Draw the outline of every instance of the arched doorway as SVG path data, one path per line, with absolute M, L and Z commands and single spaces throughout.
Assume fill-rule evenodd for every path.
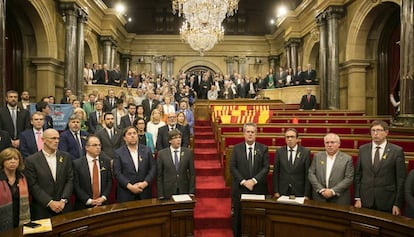
M 202 65 L 198 65 L 190 68 L 186 71 L 183 73 L 186 73 L 188 75 L 202 75 L 206 73 L 207 72 L 209 72 L 212 77 L 216 72 L 214 70 L 207 66 Z

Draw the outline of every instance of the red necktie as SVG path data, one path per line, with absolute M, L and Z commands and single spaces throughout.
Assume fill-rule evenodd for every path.
M 105 83 L 108 83 L 108 74 L 106 70 L 104 71 L 105 75 Z
M 93 162 L 94 162 L 93 169 L 93 180 L 92 184 L 93 188 L 93 199 L 97 199 L 99 196 L 99 174 L 97 162 L 97 159 L 94 159 Z
M 310 103 L 310 95 L 307 96 L 308 103 Z

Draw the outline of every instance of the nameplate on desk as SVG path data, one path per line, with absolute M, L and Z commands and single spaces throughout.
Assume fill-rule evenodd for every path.
M 265 200 L 265 195 L 248 194 L 242 194 L 241 196 L 241 200 Z
M 52 231 L 52 226 L 50 217 L 46 219 L 42 219 L 34 221 L 33 222 L 33 223 L 40 224 L 40 226 L 32 227 L 34 228 L 25 226 L 23 228 L 23 235 L 39 233 L 48 232 Z
M 176 202 L 192 201 L 192 198 L 187 194 L 181 194 L 179 195 L 172 195 L 172 199 Z
M 293 199 L 288 196 L 280 196 L 277 200 L 277 202 L 284 203 L 296 204 L 300 204 L 303 205 L 304 203 L 305 198 L 303 197 L 296 197 Z

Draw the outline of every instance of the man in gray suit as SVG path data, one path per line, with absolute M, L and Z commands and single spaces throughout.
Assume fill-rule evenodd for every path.
M 309 199 L 311 194 L 311 186 L 308 179 L 308 172 L 311 161 L 310 158 L 310 150 L 298 144 L 299 139 L 297 130 L 293 128 L 289 128 L 285 133 L 286 146 L 282 147 L 276 151 L 274 160 L 273 181 L 273 192 L 276 199 L 282 195 L 292 195 Z
M 185 147 L 181 147 L 181 143 L 182 137 L 181 132 L 177 129 L 168 132 L 168 137 L 170 146 L 159 151 L 157 158 L 157 194 L 158 198 L 162 199 L 166 198 L 167 199 L 176 194 L 186 194 L 195 195 L 195 174 L 193 152 L 189 149 Z
M 387 123 L 378 120 L 373 122 L 370 127 L 372 142 L 361 146 L 359 150 L 355 178 L 355 207 L 359 208 L 363 207 L 391 213 L 394 215 L 401 215 L 401 209 L 404 204 L 404 185 L 406 173 L 404 153 L 402 148 L 387 141 L 386 137 L 389 131 Z
M 324 137 L 325 151 L 315 154 L 311 165 L 309 169 L 309 180 L 313 188 L 313 198 L 314 200 L 340 204 L 347 205 L 351 205 L 350 185 L 352 184 L 354 176 L 354 170 L 352 162 L 352 157 L 340 151 L 339 152 L 340 143 L 340 139 L 338 135 L 333 133 L 329 133 Z
M 73 182 L 72 159 L 70 154 L 62 151 L 57 150 L 59 141 L 59 132 L 53 129 L 48 129 L 44 131 L 42 139 L 43 139 L 44 145 L 42 150 L 26 158 L 25 163 L 26 168 L 25 173 L 28 183 L 30 193 L 32 197 L 31 208 L 32 220 L 47 218 L 70 211 L 70 205 L 68 202 L 72 194 L 73 186 Z

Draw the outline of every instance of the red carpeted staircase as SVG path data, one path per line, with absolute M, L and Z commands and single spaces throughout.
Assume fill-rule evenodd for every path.
M 196 175 L 196 199 L 197 201 L 194 212 L 195 224 L 195 237 L 225 237 L 232 236 L 231 224 L 230 189 L 225 186 L 223 171 L 218 158 L 217 144 L 216 144 L 210 121 L 196 121 L 194 128 L 194 151 Z

